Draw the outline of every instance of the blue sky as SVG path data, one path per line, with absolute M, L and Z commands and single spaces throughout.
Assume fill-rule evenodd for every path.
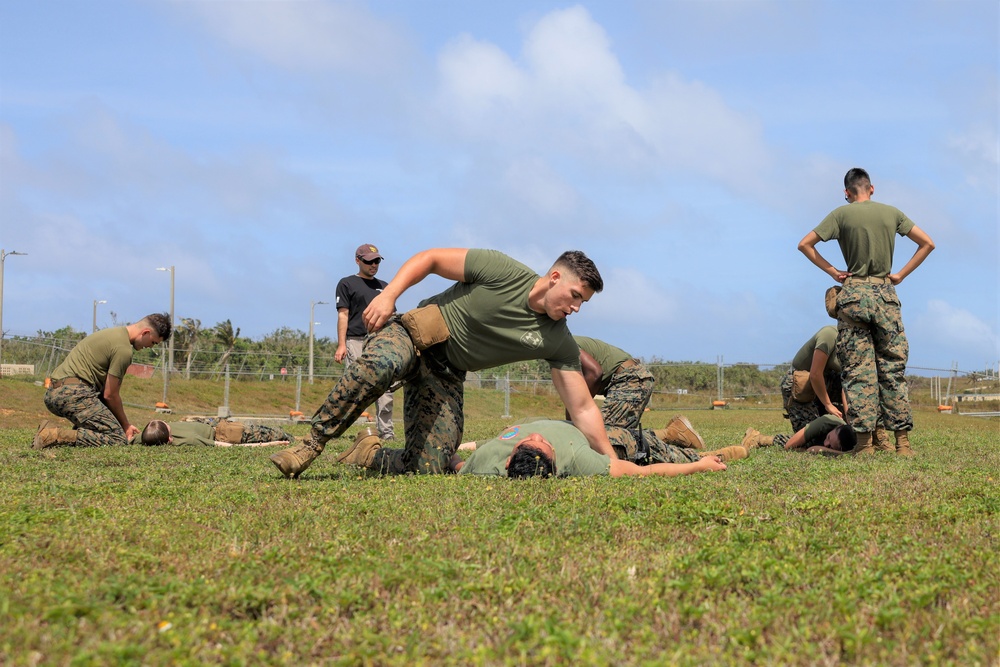
M 169 277 L 156 267 L 176 266 L 176 317 L 198 317 L 206 327 L 228 318 L 253 338 L 286 326 L 308 331 L 310 301 L 332 301 L 338 279 L 353 272 L 353 251 L 362 242 L 376 243 L 386 258 L 379 276 L 388 280 L 402 261 L 424 247 L 497 247 L 542 273 L 564 249 L 582 249 L 598 263 L 607 287 L 569 321 L 575 333 L 601 338 L 648 359 L 782 363 L 828 319 L 821 300 L 830 280 L 795 249 L 799 240 L 842 201 L 842 176 L 850 166 L 863 166 L 873 175 L 876 200 L 895 205 L 933 238 L 938 250 L 899 287 L 914 368 L 978 370 L 998 362 L 998 86 L 1000 6 L 995 0 L 831 2 L 778 1 L 452 2 L 150 2 L 9 1 L 0 4 L 0 247 L 29 254 L 6 258 L 2 325 L 9 336 L 71 325 L 89 331 L 95 298 L 100 326 L 169 308 Z M 430 278 L 399 300 L 403 310 L 447 284 Z M 335 314 L 317 305 L 317 336 L 335 337 Z M 916 246 L 899 238 L 894 266 L 900 268 Z M 836 266 L 843 263 L 835 243 L 819 247 Z

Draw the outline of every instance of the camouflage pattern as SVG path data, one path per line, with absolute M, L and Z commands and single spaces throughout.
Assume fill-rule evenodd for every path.
M 826 409 L 818 398 L 806 403 L 799 402 L 792 398 L 793 375 L 795 369 L 790 369 L 782 380 L 780 387 L 783 399 L 784 411 L 784 417 L 790 420 L 794 432 L 801 430 L 814 420 L 826 414 Z M 836 408 L 843 410 L 843 406 L 838 398 L 841 393 L 842 385 L 840 379 L 833 374 L 827 373 L 824 378 L 828 394 Z
M 842 364 L 844 389 L 847 395 L 848 409 L 845 419 L 859 433 L 873 432 L 880 419 L 889 431 L 911 431 L 913 425 L 905 373 L 908 356 L 908 344 L 901 319 L 899 299 L 892 284 L 866 283 L 847 280 L 838 299 L 839 314 L 837 352 Z
M 654 378 L 647 368 L 640 363 L 629 366 L 618 366 L 604 392 L 605 399 L 601 409 L 604 423 L 607 428 L 616 427 L 633 430 L 639 427 L 644 412 L 650 400 L 654 384 Z
M 393 406 L 393 396 L 392 392 L 386 392 L 376 402 L 376 425 L 379 435 L 383 440 L 394 439 Z M 344 362 L 345 368 L 349 367 L 361 356 L 367 338 L 349 338 L 344 342 L 347 352 Z
M 773 446 L 780 448 L 784 448 L 785 444 L 790 440 L 791 436 L 784 434 L 777 434 L 773 436 Z
M 611 444 L 620 459 L 631 461 L 639 465 L 646 465 L 654 463 L 680 463 L 697 462 L 701 458 L 697 450 L 678 446 L 661 441 L 655 434 L 653 429 L 642 429 L 643 445 L 648 449 L 648 453 L 640 448 L 636 437 L 639 431 L 615 427 L 608 427 L 607 432 Z
M 443 473 L 448 471 L 450 459 L 460 443 L 464 425 L 464 372 L 455 370 L 439 359 L 433 347 L 418 355 L 409 334 L 396 319 L 369 338 L 359 359 L 349 367 L 312 419 L 311 441 L 321 445 L 342 434 L 356 422 L 362 411 L 395 384 L 404 382 L 404 409 L 405 449 L 382 448 L 376 454 L 371 468 L 386 474 L 419 473 Z
M 127 445 L 124 429 L 109 409 L 100 399 L 100 395 L 94 388 L 84 384 L 68 384 L 55 388 L 50 388 L 45 392 L 44 403 L 49 411 L 72 422 L 77 433 L 76 446 L 90 447 Z
M 278 441 L 294 441 L 294 437 L 280 428 L 270 426 L 242 422 L 243 428 L 240 444 L 248 444 Z M 209 425 L 214 428 L 224 421 L 235 421 L 224 418 L 216 417 L 187 417 L 184 421 L 196 422 Z

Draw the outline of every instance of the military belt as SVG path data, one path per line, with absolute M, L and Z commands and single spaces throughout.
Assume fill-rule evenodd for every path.
M 65 385 L 81 384 L 83 385 L 90 386 L 88 383 L 76 377 L 61 378 L 63 379 L 53 380 L 50 383 L 50 388 L 55 389 Z
M 862 276 L 850 276 L 845 279 L 844 283 L 851 282 L 860 282 L 876 284 L 892 284 L 888 277 Z

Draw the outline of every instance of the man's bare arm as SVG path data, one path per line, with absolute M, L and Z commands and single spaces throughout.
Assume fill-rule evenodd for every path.
M 846 271 L 842 271 L 834 267 L 816 250 L 816 245 L 822 240 L 815 231 L 811 231 L 798 243 L 798 249 L 815 265 L 833 278 L 841 284 L 851 274 Z
M 573 423 L 586 437 L 591 448 L 599 453 L 609 455 L 614 461 L 617 457 L 608 438 L 600 411 L 590 394 L 581 372 L 577 371 L 561 370 L 553 368 L 551 372 L 553 383 L 568 412 Z
M 918 227 L 915 225 L 906 236 L 917 244 L 917 248 L 911 258 L 899 272 L 887 276 L 893 285 L 897 285 L 923 262 L 926 258 L 936 247 L 930 237 Z
M 418 253 L 407 260 L 380 294 L 373 299 L 363 313 L 362 318 L 369 332 L 373 332 L 382 328 L 394 313 L 397 299 L 409 288 L 425 279 L 428 275 L 435 274 L 447 279 L 459 281 L 464 280 L 465 264 L 468 248 L 435 248 Z
M 115 417 L 124 430 L 127 441 L 140 432 L 138 428 L 132 425 L 127 418 L 120 395 L 121 379 L 109 374 L 107 377 L 102 397 L 103 401 Z

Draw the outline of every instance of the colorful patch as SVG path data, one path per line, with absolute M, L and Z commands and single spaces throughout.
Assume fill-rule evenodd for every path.
M 499 436 L 499 440 L 506 440 L 511 439 L 517 436 L 519 432 L 519 427 L 515 426 L 506 431 Z

